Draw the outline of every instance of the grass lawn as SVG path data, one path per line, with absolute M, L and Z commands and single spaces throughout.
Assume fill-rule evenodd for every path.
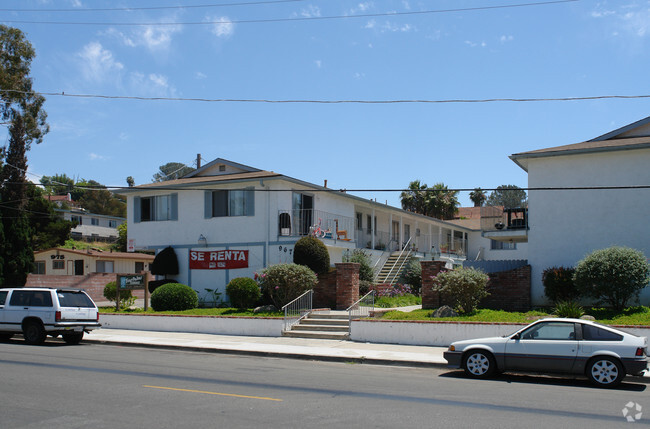
M 540 317 L 544 317 L 549 316 L 549 313 L 542 311 L 531 311 L 524 313 L 500 311 L 494 310 L 480 309 L 470 314 L 447 318 L 431 318 L 432 310 L 418 310 L 408 313 L 397 311 L 388 312 L 381 318 L 385 320 L 441 321 L 491 322 L 530 323 Z M 634 307 L 618 312 L 610 309 L 596 308 L 585 309 L 585 314 L 595 317 L 597 322 L 605 324 L 622 325 L 641 325 L 650 326 L 650 307 Z
M 227 316 L 250 317 L 284 317 L 284 313 L 279 311 L 273 312 L 268 312 L 254 313 L 252 309 L 217 308 L 198 308 L 182 311 L 164 311 L 156 312 L 150 309 L 146 312 L 141 308 L 137 309 L 131 310 L 121 310 L 117 313 L 122 314 L 149 314 L 172 315 L 184 315 L 207 316 Z M 115 308 L 116 307 L 100 307 L 99 309 L 100 313 L 116 313 Z

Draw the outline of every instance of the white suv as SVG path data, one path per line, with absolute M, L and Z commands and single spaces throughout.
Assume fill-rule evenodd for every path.
M 69 344 L 77 344 L 82 340 L 84 333 L 100 327 L 98 310 L 94 302 L 84 291 L 76 289 L 32 288 L 2 288 L 0 292 L 0 340 L 7 340 L 17 333 L 22 333 L 26 342 L 30 344 L 43 344 L 47 335 L 56 336 L 61 335 L 65 342 Z

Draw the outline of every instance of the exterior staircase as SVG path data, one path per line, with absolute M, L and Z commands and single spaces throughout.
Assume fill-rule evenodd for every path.
M 291 327 L 291 330 L 282 332 L 282 335 L 288 337 L 320 339 L 349 340 L 349 315 L 347 311 L 332 311 L 326 312 L 318 311 L 314 311 Z
M 396 284 L 407 265 L 410 255 L 410 251 L 408 252 L 393 252 L 384 264 L 376 278 L 375 283 L 378 284 L 389 284 L 393 285 Z

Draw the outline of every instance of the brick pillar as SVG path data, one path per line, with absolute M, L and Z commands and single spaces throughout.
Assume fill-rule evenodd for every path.
M 359 299 L 359 263 L 336 263 L 336 310 L 345 310 Z
M 433 278 L 445 267 L 445 262 L 439 261 L 421 261 L 422 274 L 422 287 L 421 291 L 422 299 L 422 309 L 437 309 L 440 305 L 440 300 L 439 293 L 433 290 Z
M 313 305 L 314 308 L 329 308 L 331 309 L 336 307 L 336 286 L 337 278 L 336 274 L 337 270 L 331 267 L 328 273 L 318 275 L 318 283 L 314 286 Z

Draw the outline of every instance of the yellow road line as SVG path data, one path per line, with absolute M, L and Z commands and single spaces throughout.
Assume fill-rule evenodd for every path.
M 234 397 L 241 398 L 252 399 L 256 399 L 281 402 L 284 400 L 275 398 L 252 396 L 224 393 L 196 390 L 186 389 L 167 387 L 158 386 L 142 385 L 146 388 L 150 388 L 168 390 L 184 392 L 197 393 L 214 395 Z

